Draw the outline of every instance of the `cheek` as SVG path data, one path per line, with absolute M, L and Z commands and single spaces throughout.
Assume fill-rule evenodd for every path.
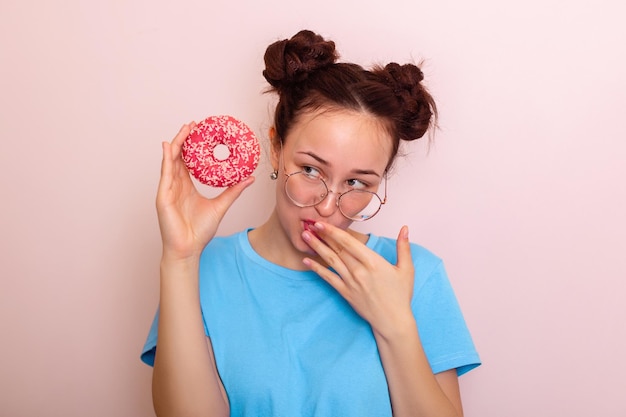
M 276 184 L 276 207 L 281 218 L 292 215 L 293 209 L 298 208 L 291 204 L 289 199 L 286 195 L 284 191 L 284 182 L 280 182 Z
M 300 211 L 302 209 L 294 205 L 285 194 L 280 184 L 278 185 L 276 195 L 276 211 L 281 225 L 285 233 L 289 234 L 293 234 L 298 232 L 297 228 L 299 227 L 300 217 Z
M 335 226 L 343 230 L 346 230 L 352 225 L 353 221 L 345 218 L 342 214 L 341 216 L 340 214 L 341 218 L 340 224 L 338 224 Z

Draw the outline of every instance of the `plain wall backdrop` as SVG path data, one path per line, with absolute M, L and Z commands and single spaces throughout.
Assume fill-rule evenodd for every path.
M 263 94 L 263 54 L 267 45 L 307 27 L 335 40 L 343 59 L 364 64 L 425 60 L 426 82 L 439 104 L 441 128 L 430 147 L 426 139 L 410 145 L 389 184 L 389 203 L 375 220 L 358 228 L 393 237 L 404 223 L 409 225 L 412 239 L 442 256 L 484 364 L 460 379 L 467 417 L 589 416 L 626 417 L 625 351 L 626 239 L 626 105 L 625 6 L 618 0 L 436 1 L 350 1 L 153 1 L 137 0 L 85 1 L 0 0 L 0 415 L 14 417 L 55 416 L 153 416 L 150 389 L 151 370 L 138 357 L 157 304 L 160 243 L 154 204 L 163 140 L 170 140 L 182 123 L 215 114 L 231 114 L 247 122 L 266 144 L 273 98 Z M 221 235 L 264 221 L 273 206 L 267 159 L 256 172 L 257 182 L 231 209 L 220 228 Z

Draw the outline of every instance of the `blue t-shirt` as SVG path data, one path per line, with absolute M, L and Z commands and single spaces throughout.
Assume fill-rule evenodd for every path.
M 389 394 L 383 368 L 371 328 L 332 287 L 312 271 L 294 271 L 269 262 L 257 254 L 250 245 L 246 230 L 230 236 L 214 238 L 205 249 L 200 259 L 200 300 L 206 333 L 211 339 L 218 371 L 228 396 L 232 417 L 278 417 L 331 417 L 392 416 Z M 412 244 L 411 248 L 415 269 L 415 277 L 412 307 L 422 344 L 433 372 L 437 373 L 455 368 L 459 376 L 479 365 L 479 358 L 440 259 L 422 247 Z M 396 240 L 370 235 L 367 246 L 392 263 L 396 263 Z M 157 341 L 157 314 L 142 353 L 142 361 L 153 365 Z

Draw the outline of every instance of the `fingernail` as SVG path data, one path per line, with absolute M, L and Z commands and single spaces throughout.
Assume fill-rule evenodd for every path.
M 317 221 L 314 225 L 315 229 L 320 230 L 320 231 L 324 229 L 324 227 L 322 223 L 318 222 Z
M 310 241 L 312 237 L 309 232 L 305 231 L 302 233 L 302 237 L 304 241 L 308 242 Z

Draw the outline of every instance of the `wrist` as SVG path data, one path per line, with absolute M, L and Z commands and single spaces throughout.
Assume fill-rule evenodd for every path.
M 196 276 L 197 278 L 198 273 L 200 256 L 179 257 L 164 253 L 162 256 L 160 263 L 160 271 L 162 277 L 175 276 Z
M 200 256 L 202 251 L 190 251 L 183 253 L 179 251 L 174 250 L 170 250 L 163 248 L 161 259 L 161 266 L 167 265 L 168 266 L 181 265 L 179 266 L 188 265 L 193 265 L 199 263 Z
M 384 341 L 387 343 L 395 343 L 396 341 L 402 343 L 409 338 L 414 337 L 418 334 L 417 329 L 417 325 L 413 314 L 410 312 L 401 316 L 397 316 L 383 325 L 372 329 L 375 337 L 379 341 Z

